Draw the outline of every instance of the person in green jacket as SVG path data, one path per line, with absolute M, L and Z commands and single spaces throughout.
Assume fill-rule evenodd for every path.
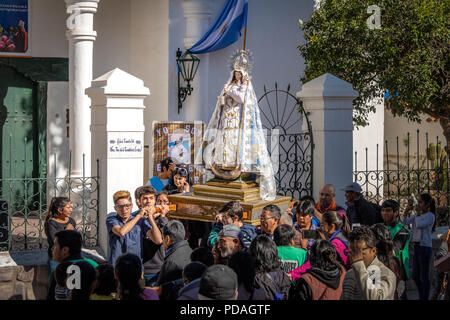
M 410 231 L 406 226 L 399 222 L 399 206 L 398 202 L 389 199 L 383 202 L 381 208 L 382 216 L 384 223 L 388 228 L 390 235 L 394 245 L 394 252 L 395 256 L 399 258 L 401 262 L 405 277 L 405 282 L 409 277 L 409 271 L 410 267 L 409 256 L 409 251 Z
M 277 227 L 274 232 L 274 241 L 277 246 L 278 255 L 281 262 L 281 269 L 287 273 L 297 268 L 305 263 L 307 252 L 306 250 L 300 248 L 296 248 L 294 245 L 295 230 L 291 226 L 286 224 L 282 224 Z

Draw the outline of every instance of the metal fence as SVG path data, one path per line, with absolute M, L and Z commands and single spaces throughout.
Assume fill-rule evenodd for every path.
M 365 149 L 365 170 L 358 170 L 358 155 L 355 151 L 355 162 L 354 181 L 361 185 L 364 195 L 368 200 L 379 203 L 387 199 L 393 199 L 399 202 L 402 210 L 406 205 L 407 200 L 422 193 L 428 193 L 435 199 L 437 207 L 437 225 L 450 225 L 450 208 L 449 157 L 442 142 L 437 136 L 435 142 L 429 141 L 428 133 L 425 134 L 425 143 L 424 147 L 420 145 L 420 131 L 417 130 L 415 150 L 413 151 L 410 132 L 401 143 L 398 136 L 394 144 L 395 150 L 389 150 L 388 146 L 392 145 L 386 139 L 384 149 L 385 157 L 382 169 L 378 168 L 379 152 L 379 147 L 377 143 L 376 158 L 376 169 L 369 168 L 368 148 Z M 399 151 L 404 148 L 404 152 Z
M 83 175 L 79 177 L 70 176 L 60 178 L 56 177 L 56 155 L 55 158 L 55 172 L 54 177 L 36 178 L 16 178 L 0 179 L 0 251 L 31 250 L 48 248 L 44 226 L 46 216 L 51 198 L 57 196 L 64 196 L 69 198 L 73 209 L 71 217 L 76 221 L 76 229 L 82 234 L 84 247 L 93 247 L 98 245 L 99 187 L 99 161 L 97 160 L 97 171 L 96 176 L 86 177 L 83 158 Z
M 258 100 L 263 128 L 268 131 L 267 138 L 267 143 L 272 162 L 275 177 L 277 193 L 281 195 L 291 196 L 294 199 L 300 199 L 302 196 L 312 194 L 313 186 L 312 181 L 314 144 L 311 124 L 308 118 L 308 114 L 304 109 L 300 101 L 295 95 L 290 92 L 290 85 L 288 85 L 286 90 L 280 89 L 275 82 L 275 88 L 268 90 L 264 85 L 264 93 Z

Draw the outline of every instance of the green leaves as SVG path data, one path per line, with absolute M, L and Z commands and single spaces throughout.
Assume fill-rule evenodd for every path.
M 393 114 L 405 116 L 411 120 L 418 120 L 421 113 L 428 113 L 438 117 L 450 117 L 448 98 L 449 88 L 449 62 L 450 30 L 448 21 L 450 0 L 377 0 L 375 4 L 370 0 L 328 0 L 312 14 L 310 21 L 303 22 L 300 27 L 305 33 L 306 43 L 298 47 L 305 60 L 305 71 L 300 80 L 306 82 L 327 72 L 331 73 L 351 83 L 360 92 L 360 96 L 354 100 L 354 121 L 356 125 L 366 125 L 368 113 L 374 111 L 374 107 L 366 104 L 386 91 L 390 92 L 389 106 Z M 374 4 L 381 8 L 381 29 L 369 29 L 366 22 L 370 15 L 366 12 L 368 7 Z

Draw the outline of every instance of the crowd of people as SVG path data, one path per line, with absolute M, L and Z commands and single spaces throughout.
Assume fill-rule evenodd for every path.
M 28 48 L 28 33 L 25 28 L 25 23 L 23 20 L 19 20 L 17 26 L 13 26 L 5 27 L 0 23 L 0 52 L 26 52 Z
M 433 259 L 431 237 L 436 225 L 436 201 L 427 193 L 419 195 L 417 206 L 410 204 L 401 215 L 399 203 L 388 198 L 379 206 L 364 199 L 360 186 L 356 182 L 345 186 L 346 209 L 335 202 L 335 186 L 328 184 L 321 187 L 318 202 L 310 194 L 294 202 L 294 206 L 282 212 L 278 206 L 270 204 L 262 208 L 259 227 L 243 222 L 244 210 L 239 201 L 230 201 L 215 214 L 216 222 L 199 233 L 192 232 L 195 223 L 169 218 L 169 194 L 190 192 L 189 174 L 186 169 L 177 167 L 168 158 L 161 163 L 162 173 L 152 178 L 147 185 L 137 188 L 134 194 L 137 210 L 133 210 L 131 192 L 120 190 L 113 194 L 115 212 L 110 213 L 106 220 L 108 235 L 108 260 L 100 263 L 81 257 L 82 237 L 76 230 L 76 222 L 70 217 L 72 210 L 69 198 L 52 198 L 45 224 L 45 230 L 49 244 L 49 300 L 291 300 L 407 300 L 406 282 L 411 276 L 417 286 L 420 300 L 431 299 L 430 265 Z M 75 264 L 81 271 L 81 286 L 70 287 L 70 268 Z M 447 254 L 450 243 L 450 230 L 442 240 L 443 255 Z M 448 299 L 448 286 L 441 297 Z

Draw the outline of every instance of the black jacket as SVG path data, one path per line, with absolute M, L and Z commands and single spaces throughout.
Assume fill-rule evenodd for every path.
M 376 205 L 363 198 L 361 195 L 354 203 L 353 210 L 346 211 L 350 214 L 349 219 L 352 224 L 356 223 L 360 223 L 361 225 L 365 225 L 370 226 L 377 223 L 383 222 L 381 216 L 381 212 L 377 211 Z
M 163 244 L 156 244 L 151 240 L 147 238 L 144 238 L 143 243 L 142 249 L 143 253 L 143 258 L 144 274 L 155 274 L 159 272 L 163 264 L 165 255 L 165 250 Z M 168 217 L 158 217 L 155 221 L 158 226 L 161 231 L 168 222 Z
M 182 278 L 182 272 L 185 266 L 191 262 L 190 257 L 192 250 L 186 240 L 182 240 L 175 243 L 168 249 L 169 253 L 167 254 L 165 258 L 159 274 L 156 286 L 158 286 L 164 283 Z

